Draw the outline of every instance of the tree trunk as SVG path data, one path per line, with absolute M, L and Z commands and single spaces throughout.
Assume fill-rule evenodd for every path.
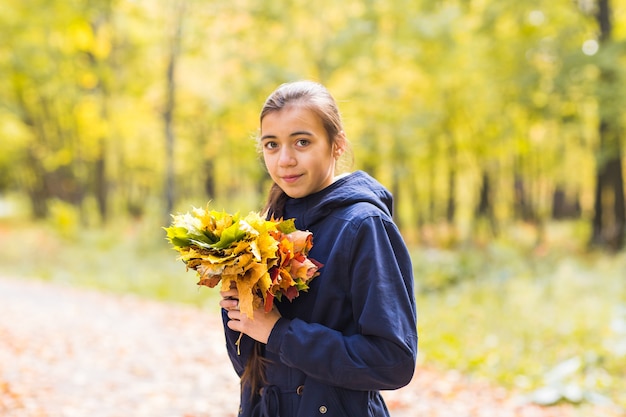
M 596 187 L 594 207 L 595 211 L 592 223 L 593 227 L 591 242 L 591 246 L 602 247 L 617 251 L 623 248 L 624 242 L 625 223 L 626 219 L 623 184 L 622 165 L 620 157 L 613 155 L 606 161 L 599 160 L 598 165 L 596 179 Z
M 31 204 L 32 215 L 36 219 L 42 219 L 48 216 L 48 205 L 47 207 L 48 194 L 45 182 L 45 172 L 42 166 L 39 158 L 35 154 L 36 150 L 39 146 L 35 147 L 30 147 L 26 150 L 26 154 L 28 169 L 32 176 L 32 181 L 25 181 L 25 188 L 28 194 Z M 45 140 L 39 135 L 45 135 L 45 130 L 39 126 L 38 122 L 31 111 L 26 101 L 24 93 L 20 84 L 15 82 L 13 86 L 16 99 L 19 107 L 22 123 L 30 129 L 34 137 L 41 143 Z
M 32 215 L 36 219 L 43 219 L 47 217 L 49 213 L 48 206 L 48 201 L 49 195 L 45 181 L 45 173 L 34 153 L 32 148 L 27 150 L 27 159 L 29 162 L 30 168 L 35 177 L 34 183 L 27 187 L 27 191 L 31 204 Z
M 515 218 L 527 222 L 533 222 L 537 220 L 531 203 L 529 200 L 528 195 L 522 175 L 517 172 L 514 176 L 514 214 Z
M 205 192 L 209 200 L 216 198 L 216 184 L 214 172 L 215 165 L 213 159 L 209 159 L 205 161 L 204 167 L 205 175 L 206 175 L 204 183 Z
M 401 230 L 404 226 L 402 219 L 398 214 L 397 206 L 399 208 L 400 200 L 400 179 L 401 175 L 398 175 L 398 169 L 397 166 L 394 170 L 394 175 L 391 177 L 393 178 L 390 191 L 394 197 L 394 201 L 393 214 L 394 221 Z M 402 164 L 402 161 L 397 163 Z
M 482 182 L 479 197 L 479 202 L 476 211 L 476 216 L 478 221 L 483 220 L 487 220 L 490 232 L 493 236 L 497 236 L 498 232 L 498 229 L 494 211 L 493 204 L 491 180 L 488 173 L 484 171 L 482 175 Z
M 453 225 L 455 220 L 456 210 L 456 198 L 455 194 L 457 173 L 454 167 L 452 167 L 449 172 L 448 183 L 448 194 L 446 210 L 446 221 L 449 225 Z
M 447 154 L 448 166 L 448 193 L 446 207 L 446 222 L 450 225 L 454 224 L 456 213 L 456 193 L 457 171 L 457 152 L 455 140 L 453 135 L 448 135 L 448 150 Z
M 617 251 L 623 248 L 626 218 L 625 208 L 624 185 L 621 156 L 622 150 L 620 124 L 618 113 L 614 109 L 617 102 L 614 96 L 618 82 L 616 70 L 612 63 L 604 64 L 599 64 L 600 72 L 598 102 L 600 117 L 599 129 L 600 145 L 597 158 L 596 177 L 596 187 L 594 207 L 595 211 L 592 224 L 591 246 L 606 248 Z M 600 29 L 600 41 L 602 46 L 606 47 L 610 44 L 612 33 L 611 10 L 609 0 L 599 0 L 596 18 Z
M 98 206 L 101 222 L 106 223 L 108 219 L 108 191 L 109 185 L 107 175 L 107 151 L 108 139 L 103 133 L 98 139 L 98 154 L 94 164 L 94 192 Z M 109 89 L 103 71 L 103 67 L 96 56 L 89 54 L 90 61 L 95 73 L 98 74 L 98 82 L 94 90 L 98 94 L 100 101 L 100 118 L 107 123 L 109 116 L 108 102 L 109 94 Z M 91 22 L 91 27 L 94 37 L 97 38 L 103 25 L 109 24 L 111 17 L 111 6 L 110 2 L 104 3 L 102 12 L 98 14 L 98 18 Z M 110 68 L 110 65 L 105 66 Z
M 165 156 L 166 160 L 165 185 L 165 198 L 164 217 L 168 223 L 174 207 L 175 193 L 174 179 L 175 175 L 174 164 L 174 150 L 175 138 L 173 122 L 173 116 L 175 108 L 175 102 L 176 82 L 175 78 L 176 70 L 176 66 L 180 50 L 182 22 L 183 12 L 184 8 L 182 4 L 178 4 L 174 24 L 174 33 L 170 41 L 169 53 L 166 71 L 166 100 L 163 113 L 163 117 L 165 134 Z
M 552 220 L 575 219 L 580 217 L 581 211 L 578 195 L 568 196 L 564 187 L 557 185 L 553 193 L 552 204 Z

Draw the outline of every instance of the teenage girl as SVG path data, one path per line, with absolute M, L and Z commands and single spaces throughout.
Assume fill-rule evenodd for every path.
M 237 289 L 220 292 L 228 354 L 241 381 L 240 417 L 311 417 L 315 416 L 370 417 L 390 416 L 379 391 L 397 389 L 409 383 L 414 373 L 417 349 L 416 311 L 411 261 L 406 246 L 392 218 L 392 196 L 381 184 L 362 171 L 336 176 L 336 163 L 349 147 L 335 100 L 323 86 L 315 82 L 301 81 L 282 85 L 268 97 L 260 115 L 260 134 L 258 139 L 265 165 L 274 183 L 266 207 L 267 218 L 294 218 L 296 228 L 313 232 L 313 247 L 308 256 L 323 264 L 319 275 L 310 282 L 310 288 L 290 302 L 284 298 L 268 314 L 261 309 L 254 311 L 252 320 L 238 311 Z

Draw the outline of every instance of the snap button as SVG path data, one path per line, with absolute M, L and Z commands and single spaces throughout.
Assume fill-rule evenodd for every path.
M 326 406 L 323 405 L 319 407 L 319 412 L 322 414 L 326 414 L 328 410 Z
M 305 386 L 301 385 L 297 387 L 296 391 L 297 395 L 302 395 L 303 393 L 304 387 Z

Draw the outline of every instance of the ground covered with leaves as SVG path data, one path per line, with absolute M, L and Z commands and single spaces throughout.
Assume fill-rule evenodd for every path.
M 0 283 L 0 415 L 7 417 L 143 417 L 234 417 L 238 404 L 238 382 L 226 355 L 218 310 L 157 302 L 126 295 L 114 295 L 43 282 L 3 278 Z M 458 372 L 444 371 L 418 366 L 415 377 L 410 385 L 400 390 L 384 393 L 393 417 L 425 416 L 484 417 L 618 416 L 620 411 L 607 408 L 576 408 L 571 406 L 541 407 L 528 403 L 522 396 L 488 384 L 470 380 Z

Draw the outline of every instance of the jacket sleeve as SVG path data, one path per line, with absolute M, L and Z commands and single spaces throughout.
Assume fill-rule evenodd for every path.
M 356 229 L 353 236 L 338 243 L 336 249 L 347 253 L 348 275 L 347 288 L 351 302 L 341 308 L 350 308 L 355 324 L 353 332 L 335 330 L 318 323 L 308 323 L 302 320 L 281 318 L 273 329 L 266 348 L 278 354 L 282 362 L 324 383 L 354 390 L 380 390 L 397 389 L 409 383 L 414 373 L 417 351 L 417 332 L 412 270 L 409 254 L 397 228 L 391 221 L 376 216 L 366 218 Z

